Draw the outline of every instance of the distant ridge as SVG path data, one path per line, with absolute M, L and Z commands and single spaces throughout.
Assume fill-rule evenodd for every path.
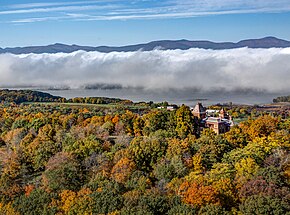
M 131 45 L 118 47 L 102 46 L 95 47 L 87 46 L 69 45 L 57 43 L 55 44 L 44 46 L 19 47 L 11 48 L 0 48 L 0 53 L 25 54 L 33 53 L 37 54 L 48 53 L 70 53 L 81 50 L 86 51 L 97 51 L 107 53 L 115 51 L 120 52 L 125 52 L 141 50 L 145 51 L 149 51 L 153 50 L 157 48 L 165 50 L 173 50 L 177 49 L 186 50 L 192 48 L 211 49 L 215 50 L 230 49 L 246 47 L 253 48 L 283 48 L 290 47 L 290 41 L 280 39 L 273 37 L 266 37 L 259 39 L 253 39 L 243 40 L 239 42 L 235 43 L 231 42 L 223 42 L 219 43 L 208 41 L 200 41 L 178 40 L 167 40 L 155 41 L 144 44 Z

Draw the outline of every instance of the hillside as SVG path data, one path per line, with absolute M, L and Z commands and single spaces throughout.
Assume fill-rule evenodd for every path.
M 57 43 L 55 44 L 44 46 L 17 47 L 13 48 L 0 48 L 0 53 L 24 54 L 33 53 L 37 54 L 46 53 L 70 53 L 81 50 L 86 51 L 95 51 L 107 53 L 115 51 L 120 52 L 125 52 L 141 50 L 146 51 L 150 51 L 158 48 L 166 50 L 172 50 L 177 49 L 186 50 L 192 48 L 211 49 L 215 50 L 230 49 L 246 47 L 253 48 L 281 48 L 290 47 L 290 41 L 280 39 L 273 37 L 267 37 L 259 39 L 253 39 L 243 40 L 236 43 L 230 42 L 220 42 L 220 43 L 209 41 L 200 41 L 178 40 L 165 40 L 155 41 L 143 44 L 132 45 L 116 47 L 106 46 L 101 46 L 95 47 L 89 46 L 69 45 Z
M 42 92 L 29 90 L 13 90 L 3 89 L 5 90 L 0 90 L 0 102 L 4 103 L 8 103 L 13 102 L 17 104 L 19 104 L 25 102 L 57 102 L 62 101 L 63 98 L 62 97 L 54 96 L 50 94 Z

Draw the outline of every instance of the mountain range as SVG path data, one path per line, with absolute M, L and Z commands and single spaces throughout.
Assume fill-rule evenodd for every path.
M 200 41 L 178 40 L 165 40 L 155 41 L 143 44 L 132 45 L 116 47 L 106 46 L 100 46 L 96 47 L 90 46 L 68 45 L 59 43 L 54 44 L 45 46 L 32 46 L 26 47 L 4 48 L 0 48 L 0 53 L 25 54 L 33 53 L 37 54 L 48 53 L 70 53 L 81 50 L 86 51 L 95 51 L 107 53 L 115 51 L 118 52 L 127 52 L 140 50 L 145 51 L 150 51 L 155 49 L 170 50 L 178 49 L 185 50 L 192 48 L 211 49 L 215 50 L 230 49 L 246 47 L 253 48 L 283 48 L 290 47 L 290 41 L 284 40 L 278 38 L 272 37 L 266 37 L 259 39 L 253 39 L 243 40 L 236 43 L 230 42 L 222 42 Z

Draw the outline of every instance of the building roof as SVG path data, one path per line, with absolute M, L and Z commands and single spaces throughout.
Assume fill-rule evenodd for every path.
M 198 113 L 205 113 L 206 112 L 206 108 L 203 107 L 201 103 L 197 103 L 193 110 L 193 112 Z
M 207 122 L 211 122 L 218 123 L 222 121 L 220 118 L 214 117 L 209 117 L 204 120 Z
M 218 117 L 208 117 L 203 120 L 205 123 L 221 123 L 230 125 L 234 125 L 232 120 L 224 119 L 222 119 Z

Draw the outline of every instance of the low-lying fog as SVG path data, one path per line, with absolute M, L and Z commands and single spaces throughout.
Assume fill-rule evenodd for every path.
M 22 87 L 26 86 L 40 88 L 89 89 L 95 88 L 108 89 L 113 89 L 130 88 L 147 90 L 151 92 L 171 92 L 175 91 L 186 92 L 219 92 L 218 95 L 231 91 L 242 93 L 255 92 L 259 93 L 280 94 L 290 93 L 290 48 L 255 49 L 241 48 L 242 49 L 222 50 L 215 50 L 193 49 L 184 51 L 180 50 L 157 50 L 146 52 L 114 52 L 110 53 L 88 52 L 80 51 L 69 54 L 60 53 L 56 54 L 32 54 L 24 55 L 0 54 L 0 87 Z

